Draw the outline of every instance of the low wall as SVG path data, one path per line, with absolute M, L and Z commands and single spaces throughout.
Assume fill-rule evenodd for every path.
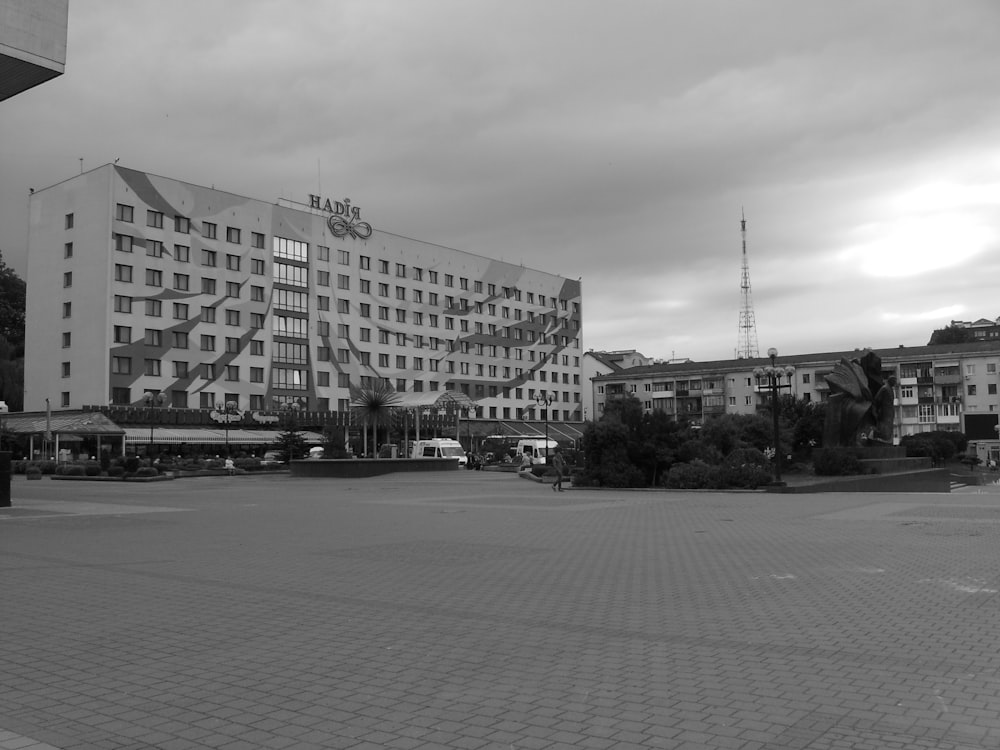
M 920 493 L 950 493 L 950 472 L 946 469 L 927 469 L 927 470 L 890 474 L 874 474 L 859 476 L 831 477 L 819 478 L 814 482 L 801 485 L 767 488 L 769 492 L 804 494 L 809 493 L 839 492 Z
M 292 477 L 363 478 L 403 472 L 427 472 L 456 471 L 460 468 L 458 460 L 449 458 L 422 458 L 418 459 L 399 458 L 395 459 L 312 459 L 291 461 L 289 466 Z

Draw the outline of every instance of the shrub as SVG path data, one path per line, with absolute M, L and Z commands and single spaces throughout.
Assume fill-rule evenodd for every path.
M 65 467 L 63 474 L 67 476 L 85 476 L 85 471 L 84 466 L 77 464 L 72 464 Z
M 114 466 L 110 466 L 106 473 L 110 477 L 122 477 L 125 472 L 124 466 L 120 465 L 116 465 Z
M 42 475 L 42 472 L 40 467 L 34 464 L 30 464 L 32 465 L 28 465 L 25 471 L 27 478 L 32 479 L 40 479 Z
M 713 467 L 698 459 L 695 459 L 689 463 L 679 463 L 672 466 L 666 476 L 665 484 L 668 488 L 679 489 L 715 489 L 719 488 L 720 473 L 718 467 Z
M 814 451 L 813 458 L 815 475 L 828 476 L 839 476 L 859 474 L 863 474 L 863 467 L 853 450 L 849 448 L 824 448 Z
M 102 471 L 101 465 L 95 462 L 91 462 L 86 464 L 84 468 L 85 475 L 92 477 L 96 476 L 100 476 Z
M 136 477 L 155 477 L 159 475 L 158 471 L 155 467 L 147 466 L 143 466 L 138 469 L 135 473 Z
M 769 467 L 757 464 L 745 463 L 740 465 L 735 464 L 723 466 L 720 479 L 723 487 L 738 489 L 755 489 L 770 484 L 773 480 L 773 473 Z

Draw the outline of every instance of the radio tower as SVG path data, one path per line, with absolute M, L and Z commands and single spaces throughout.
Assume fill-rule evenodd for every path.
M 741 289 L 741 303 L 738 338 L 737 359 L 759 358 L 756 327 L 752 301 L 746 241 L 746 223 L 745 216 L 741 208 L 742 262 Z

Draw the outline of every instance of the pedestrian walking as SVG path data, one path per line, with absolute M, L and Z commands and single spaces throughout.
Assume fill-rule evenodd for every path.
M 563 475 L 565 468 L 565 461 L 562 455 L 561 449 L 557 447 L 554 452 L 553 459 L 553 466 L 556 472 L 556 477 L 552 487 L 553 491 L 563 491 L 562 485 Z

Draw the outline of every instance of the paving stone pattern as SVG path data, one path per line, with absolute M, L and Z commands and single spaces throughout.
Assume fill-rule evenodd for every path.
M 223 477 L 145 484 L 14 480 L 12 509 L 0 509 L 0 750 L 338 748 L 549 750 L 646 748 L 771 750 L 922 749 L 1000 748 L 1000 656 L 995 639 L 1000 607 L 1000 495 L 681 493 L 575 490 L 561 494 L 507 474 L 460 472 L 347 480 Z

